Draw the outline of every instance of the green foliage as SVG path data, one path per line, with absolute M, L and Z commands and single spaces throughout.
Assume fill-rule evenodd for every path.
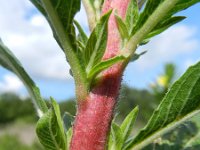
M 173 16 L 174 14 L 187 8 L 199 2 L 200 2 L 199 0 L 191 0 L 193 1 L 185 0 L 179 0 L 172 10 L 169 11 L 158 25 L 154 27 L 154 29 L 150 32 L 154 32 L 154 34 L 156 29 L 157 31 L 158 26 L 162 26 L 162 31 L 160 33 L 167 29 L 169 27 L 176 23 L 177 23 L 184 19 L 185 18 L 180 16 L 174 17 Z M 158 1 L 152 0 L 148 0 L 146 5 L 145 6 L 144 10 L 142 11 L 137 22 L 137 25 L 133 32 L 133 33 L 143 26 L 143 25 L 153 13 L 160 5 L 160 4 L 164 2 L 166 0 L 156 0 Z M 155 35 L 159 34 L 159 32 L 158 31 Z M 151 35 L 153 34 L 151 33 L 150 33 Z
M 92 83 L 93 79 L 101 72 L 115 64 L 119 62 L 120 61 L 125 60 L 125 57 L 123 56 L 117 56 L 106 60 L 102 60 L 102 58 L 105 52 L 107 43 L 107 30 L 108 20 L 112 12 L 113 11 L 109 11 L 109 12 L 102 16 L 99 22 L 94 29 L 89 38 L 86 45 L 84 50 L 83 53 L 86 71 L 87 73 L 87 78 L 89 83 Z
M 145 143 L 145 141 L 149 140 L 149 138 L 153 140 L 154 139 L 158 136 L 162 135 L 163 133 L 168 131 L 174 128 L 179 124 L 183 122 L 185 119 L 189 119 L 187 116 L 189 115 L 190 117 L 199 112 L 198 108 L 200 103 L 200 93 L 198 92 L 200 89 L 200 69 L 200 63 L 199 63 L 194 66 L 190 67 L 187 71 L 179 80 L 175 82 L 158 107 L 154 112 L 154 113 L 144 129 L 142 129 L 140 133 L 131 141 L 129 143 L 126 147 L 128 149 L 135 146 L 140 146 Z
M 126 117 L 122 123 L 120 127 L 121 130 L 123 135 L 122 136 L 125 142 L 127 140 L 130 135 L 131 132 L 137 116 L 138 114 L 139 108 L 137 107 L 133 109 Z
M 67 149 L 70 149 L 70 144 L 72 136 L 73 130 L 72 132 L 72 128 L 71 128 L 67 131 L 66 135 L 67 133 Z
M 88 38 L 86 34 L 79 23 L 75 20 L 74 19 L 74 24 L 75 24 L 79 32 L 78 37 L 78 41 L 82 43 L 82 46 L 83 44 L 85 49 L 86 43 L 87 45 Z
M 125 21 L 129 34 L 130 35 L 131 34 L 133 30 L 136 25 L 137 22 L 139 18 L 139 10 L 138 6 L 139 6 L 137 2 L 137 0 L 131 0 L 127 10 L 126 12 L 126 16 Z
M 0 138 L 0 150 L 45 150 L 37 143 L 32 144 L 34 145 L 29 146 L 24 144 L 20 141 L 18 137 L 6 134 L 4 136 L 3 134 Z
M 144 6 L 145 1 L 138 1 L 138 8 L 134 8 L 136 9 L 131 14 L 129 10 L 127 10 L 126 15 L 128 19 L 126 19 L 126 22 L 130 22 L 132 23 L 132 27 L 127 27 L 129 31 L 130 28 L 131 30 L 130 39 L 125 47 L 126 48 L 130 49 L 133 54 L 138 44 L 141 45 L 148 43 L 147 41 L 148 41 L 153 37 L 161 33 L 173 25 L 183 20 L 186 17 L 178 16 L 173 16 L 177 13 L 195 4 L 200 2 L 200 0 L 195 0 L 191 1 L 185 0 L 176 0 L 172 1 L 168 0 L 147 0 L 146 4 L 143 9 L 143 4 Z M 129 7 L 136 7 L 136 3 L 134 6 L 133 4 L 133 0 L 129 5 Z
M 63 149 L 61 150 L 66 150 L 66 135 L 64 130 L 63 123 L 60 113 L 59 105 L 52 99 L 52 106 L 48 111 L 48 112 L 43 115 L 38 122 L 36 128 L 36 132 L 40 141 L 45 148 L 51 150 L 58 150 Z
M 29 118 L 30 121 L 35 122 L 36 120 L 35 113 L 34 109 L 32 105 L 31 99 L 27 98 L 28 99 L 21 100 L 17 95 L 9 93 L 5 93 L 5 94 L 0 95 L 0 112 L 1 116 L 0 119 L 0 124 L 4 124 L 12 122 L 17 120 L 18 119 L 22 119 L 26 121 L 25 118 Z
M 198 115 L 197 117 L 193 117 L 193 119 L 182 124 L 178 127 L 177 128 L 172 130 L 171 132 L 167 133 L 144 148 L 141 150 L 146 150 L 153 149 L 153 148 L 157 150 L 169 149 L 176 150 L 196 150 L 200 148 L 200 141 L 198 137 L 199 135 L 200 128 L 198 127 L 198 123 L 196 118 L 200 116 Z
M 172 17 L 168 19 L 167 19 L 164 21 L 160 23 L 156 26 L 155 26 L 153 31 L 148 34 L 144 40 L 145 41 L 146 39 L 150 39 L 150 38 L 155 36 L 161 33 L 170 27 L 179 22 L 185 19 L 187 17 L 181 16 L 174 16 L 176 17 Z
M 129 34 L 128 29 L 126 25 L 122 19 L 121 20 L 121 16 L 120 18 L 116 13 L 115 15 L 116 20 L 118 27 L 118 29 L 122 39 L 125 40 L 127 40 L 129 38 Z
M 105 51 L 107 42 L 107 26 L 109 17 L 111 13 L 111 11 L 110 11 L 102 17 L 99 23 L 98 23 L 93 31 L 90 36 L 86 45 L 86 47 L 84 51 L 84 59 L 86 67 L 87 72 L 89 72 L 93 66 L 101 60 Z
M 0 41 L 0 65 L 1 65 L 12 72 L 16 74 L 23 82 L 28 90 L 28 91 L 33 99 L 33 102 L 35 105 L 38 115 L 41 116 L 41 113 L 43 113 L 47 111 L 47 107 L 44 101 L 41 97 L 39 89 L 35 84 L 33 81 L 26 72 L 19 61 L 12 53 L 3 43 L 4 42 Z
M 129 137 L 132 130 L 132 128 L 135 122 L 138 112 L 138 107 L 137 107 L 131 111 L 124 120 L 120 126 L 118 125 L 113 121 L 111 127 L 111 132 L 109 137 L 108 146 L 108 150 L 121 150 L 123 146 L 124 147 L 126 142 L 127 142 L 128 137 Z
M 134 108 L 138 105 L 141 111 L 138 113 L 137 122 L 137 126 L 141 126 L 145 124 L 143 123 L 146 123 L 152 113 L 154 109 L 155 98 L 153 94 L 147 90 L 140 90 L 129 87 L 126 85 L 122 85 L 121 91 L 118 104 L 117 111 L 118 112 L 119 112 L 116 118 L 117 123 L 118 122 L 122 122 L 126 117 L 132 110 Z
M 132 62 L 137 60 L 148 51 L 144 51 L 138 54 L 136 52 L 133 56 L 130 61 Z
M 115 57 L 114 57 L 104 61 L 102 61 L 94 66 L 88 74 L 88 76 L 87 74 L 88 79 L 92 81 L 92 79 L 98 75 L 99 73 L 115 64 L 126 59 L 125 58 L 124 56 L 117 56 Z
M 59 103 L 61 113 L 62 117 L 66 111 L 70 113 L 69 114 L 73 115 L 74 117 L 76 114 L 76 101 L 72 99 L 68 99 L 68 100 L 63 101 Z
M 113 122 L 111 126 L 111 137 L 110 135 L 111 139 L 110 137 L 109 141 L 110 139 L 108 149 L 111 150 L 121 150 L 121 149 L 123 145 L 123 141 L 124 143 L 123 139 L 123 135 L 122 131 L 119 126 L 115 123 Z

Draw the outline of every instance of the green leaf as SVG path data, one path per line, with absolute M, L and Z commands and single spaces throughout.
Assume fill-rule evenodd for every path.
M 123 138 L 123 139 L 125 142 L 128 138 L 132 130 L 133 125 L 135 122 L 136 118 L 138 114 L 139 108 L 137 107 L 135 107 L 126 117 L 122 123 L 121 126 L 120 126 Z
M 163 0 L 148 0 L 146 5 L 143 11 L 140 15 L 135 29 L 134 30 L 133 32 L 132 30 L 132 34 L 134 34 L 137 30 L 143 26 L 143 25 L 148 19 L 151 15 L 156 9 L 160 4 L 162 1 L 165 1 Z
M 133 29 L 135 26 L 139 18 L 139 10 L 138 5 L 139 5 L 137 1 L 138 0 L 131 0 L 127 10 L 126 12 L 126 16 L 125 21 L 128 31 L 129 35 L 132 33 Z M 140 1 L 140 5 L 142 5 L 143 1 Z
M 189 68 L 186 72 L 179 80 L 174 83 L 158 107 L 154 112 L 152 116 L 147 124 L 139 133 L 126 147 L 126 149 L 134 148 L 136 149 L 140 149 L 148 144 L 153 140 L 176 127 L 183 122 L 188 119 L 200 112 L 199 105 L 200 107 L 200 62 L 195 65 Z
M 76 20 L 74 20 L 74 24 L 75 24 L 79 32 L 79 35 L 78 36 L 81 42 L 82 42 L 85 46 L 88 40 L 88 37 L 87 36 L 80 25 Z
M 76 13 L 80 10 L 80 6 L 81 4 L 80 0 L 30 0 L 38 9 L 46 18 L 48 22 L 49 22 L 54 34 L 54 36 L 57 41 L 62 48 L 63 48 L 62 42 L 63 44 L 63 42 L 61 38 L 61 32 L 65 32 L 63 34 L 67 35 L 68 43 L 71 43 L 74 49 L 76 49 L 75 29 L 73 25 L 73 19 Z
M 3 43 L 0 39 L 0 65 L 1 65 L 7 69 L 14 73 L 19 77 L 26 87 L 33 100 L 33 102 L 36 108 L 36 110 L 39 116 L 42 116 L 43 113 L 47 112 L 48 109 L 46 104 L 44 100 L 42 98 L 40 94 L 40 90 L 39 89 L 35 84 L 33 81 L 26 72 L 19 61 L 12 53 Z
M 112 58 L 111 58 L 107 60 L 102 61 L 94 66 L 90 71 L 88 74 L 88 79 L 91 80 L 96 77 L 96 75 L 105 70 L 106 69 L 107 69 L 113 65 L 121 61 L 125 60 L 125 57 L 123 56 L 117 56 Z
M 189 140 L 187 142 L 184 146 L 185 150 L 189 149 L 190 148 L 195 148 L 195 146 L 196 146 L 200 147 L 200 133 L 199 131 L 196 135 Z
M 67 150 L 70 150 L 70 144 L 72 137 L 73 132 L 72 128 L 69 128 L 68 132 L 67 130 Z
M 129 34 L 125 23 L 124 22 L 121 18 L 122 17 L 119 17 L 116 13 L 115 16 L 118 28 L 119 31 L 122 39 L 128 39 L 129 38 Z
M 123 145 L 123 136 L 122 132 L 120 128 L 117 124 L 113 122 L 111 126 L 111 130 L 112 140 L 112 145 L 110 149 L 108 150 L 121 150 Z
M 172 15 L 173 14 L 174 14 L 181 11 L 186 9 L 195 4 L 200 2 L 200 0 L 179 0 L 179 1 L 174 8 L 170 11 Z
M 136 52 L 133 56 L 130 61 L 132 62 L 137 60 L 148 51 L 144 51 L 138 54 Z
M 109 17 L 112 11 L 109 11 L 108 13 L 103 16 L 102 17 L 91 34 L 87 43 L 86 48 L 84 52 L 85 63 L 87 67 L 87 72 L 102 59 L 103 56 L 106 48 L 107 40 L 107 26 Z
M 68 131 L 72 126 L 74 119 L 74 115 L 73 117 L 70 113 L 66 112 L 65 111 L 63 118 L 64 123 L 66 131 Z
M 168 19 L 167 19 L 159 24 L 154 28 L 152 32 L 149 33 L 145 39 L 148 39 L 157 35 L 161 33 L 170 27 L 179 22 L 185 19 L 187 17 L 181 16 L 174 16 L 176 17 L 172 17 Z
M 43 117 L 38 121 L 36 128 L 36 132 L 41 143 L 46 149 L 51 150 L 66 150 L 67 145 L 66 144 L 67 137 L 66 136 L 63 125 L 63 122 L 61 118 L 59 106 L 56 102 L 55 100 L 51 99 L 52 103 L 52 108 L 49 109 L 47 113 L 45 113 Z

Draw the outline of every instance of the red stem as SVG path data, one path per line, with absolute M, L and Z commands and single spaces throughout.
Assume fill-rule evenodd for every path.
M 102 78 L 100 83 L 95 87 L 91 91 L 86 99 L 78 103 L 77 115 L 74 123 L 73 130 L 73 135 L 70 147 L 70 150 L 104 150 L 106 147 L 107 137 L 110 129 L 110 125 L 113 117 L 113 113 L 116 105 L 120 87 L 122 74 L 124 69 L 123 64 L 117 64 L 105 71 Z M 103 59 L 107 59 L 117 55 L 119 51 L 120 47 L 120 37 L 115 20 L 113 13 L 109 19 L 108 26 L 108 39 L 106 51 Z M 115 9 L 122 18 L 124 18 L 127 7 L 130 0 L 106 0 L 104 4 L 102 13 L 104 13 L 111 9 Z

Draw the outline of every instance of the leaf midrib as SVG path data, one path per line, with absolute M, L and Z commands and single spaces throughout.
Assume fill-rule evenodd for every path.
M 52 139 L 57 150 L 61 150 L 60 149 L 53 133 L 53 132 L 51 124 L 52 117 L 50 114 L 50 118 L 48 120 L 49 129 L 51 138 Z

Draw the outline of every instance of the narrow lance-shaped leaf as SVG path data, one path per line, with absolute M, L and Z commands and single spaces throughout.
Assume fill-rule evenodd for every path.
M 121 150 L 123 145 L 123 136 L 122 132 L 120 128 L 117 124 L 113 122 L 111 126 L 112 141 L 112 145 L 109 150 Z
M 137 60 L 143 55 L 148 52 L 146 51 L 144 51 L 138 54 L 136 52 L 131 59 L 130 61 L 133 62 Z
M 154 28 L 152 32 L 149 33 L 145 39 L 148 39 L 152 37 L 161 33 L 166 30 L 170 27 L 179 22 L 185 19 L 187 17 L 181 16 L 174 16 L 176 17 L 172 17 L 168 19 L 167 19 L 159 24 Z
M 115 16 L 118 28 L 120 34 L 122 39 L 128 39 L 129 37 L 129 35 L 127 27 L 123 20 L 122 21 L 121 17 L 119 17 L 116 13 Z
M 149 34 L 147 38 L 151 35 L 151 37 L 152 37 L 162 32 L 168 28 L 169 27 L 179 22 L 185 18 L 177 17 L 173 17 L 173 15 L 183 10 L 188 8 L 193 5 L 199 2 L 200 2 L 200 0 L 179 0 L 175 5 L 170 11 L 166 13 L 162 20 L 160 20 L 160 24 L 158 26 L 162 25 L 162 28 L 159 29 L 155 26 L 156 27 L 152 29 L 152 33 Z M 132 35 L 140 28 L 141 28 L 148 19 L 161 4 L 163 2 L 167 0 L 159 0 L 155 1 L 153 0 L 148 0 L 147 4 L 146 4 L 145 8 L 140 15 L 139 19 L 136 26 L 133 31 L 132 34 Z M 165 25 L 165 29 L 164 27 Z
M 51 99 L 52 104 L 52 108 L 49 109 L 47 113 L 45 113 L 43 117 L 38 121 L 36 128 L 36 132 L 41 143 L 46 149 L 51 150 L 66 150 L 67 146 L 66 142 L 67 140 L 63 125 L 63 122 L 61 118 L 59 106 L 55 101 L 56 100 Z
M 70 150 L 70 144 L 73 132 L 72 128 L 73 127 L 69 128 L 66 134 L 67 134 L 67 150 Z
M 93 67 L 88 74 L 88 79 L 91 80 L 94 78 L 95 78 L 96 75 L 101 72 L 115 64 L 126 59 L 125 58 L 124 56 L 117 56 L 115 57 L 114 57 L 104 61 L 102 61 Z
M 138 114 L 139 108 L 137 107 L 133 109 L 126 117 L 122 123 L 120 127 L 122 132 L 124 142 L 125 144 L 125 142 L 128 138 L 133 128 L 133 126 L 135 122 L 136 118 Z
M 80 41 L 81 41 L 85 46 L 88 40 L 88 38 L 81 26 L 76 20 L 74 20 L 74 24 L 75 24 L 79 32 Z
M 146 5 L 143 11 L 140 15 L 138 20 L 136 28 L 135 28 L 133 32 L 132 30 L 132 34 L 136 32 L 134 31 L 136 31 L 141 27 L 142 27 L 144 23 L 148 20 L 149 16 L 151 16 L 151 15 L 156 9 L 162 1 L 165 1 L 163 0 L 148 0 Z
M 112 11 L 110 11 L 107 13 L 101 18 L 99 23 L 98 23 L 93 31 L 90 36 L 87 43 L 86 48 L 84 51 L 84 56 L 85 64 L 87 67 L 87 72 L 89 72 L 92 67 L 96 64 L 99 63 L 103 56 L 106 48 L 107 40 L 107 30 L 108 20 L 110 15 Z
M 2 64 L 2 66 L 16 74 L 21 80 L 24 84 L 28 90 L 28 91 L 30 94 L 34 104 L 36 108 L 36 110 L 39 116 L 41 117 L 43 113 L 44 113 L 48 110 L 47 106 L 45 102 L 42 98 L 40 94 L 40 90 L 39 89 L 35 84 L 33 81 L 26 72 L 19 61 L 12 53 L 3 43 L 0 39 L 0 67 Z
M 179 0 L 179 1 L 176 5 L 170 12 L 172 14 L 174 14 L 181 11 L 186 9 L 195 4 L 200 2 L 200 0 Z
M 158 107 L 154 112 L 151 118 L 147 124 L 144 129 L 142 129 L 139 133 L 126 147 L 126 149 L 134 148 L 136 149 L 140 149 L 148 144 L 153 140 L 158 137 L 162 135 L 172 129 L 176 127 L 183 122 L 188 119 L 200 112 L 199 105 L 200 107 L 200 62 L 195 65 L 189 68 L 186 72 L 179 80 L 175 82 Z
M 127 24 L 128 33 L 131 34 L 133 29 L 135 26 L 138 20 L 139 16 L 139 10 L 138 6 L 140 3 L 141 5 L 143 1 L 142 1 L 138 4 L 137 0 L 130 0 L 130 2 L 128 6 L 128 8 L 126 12 L 126 16 L 125 20 L 126 26 Z

